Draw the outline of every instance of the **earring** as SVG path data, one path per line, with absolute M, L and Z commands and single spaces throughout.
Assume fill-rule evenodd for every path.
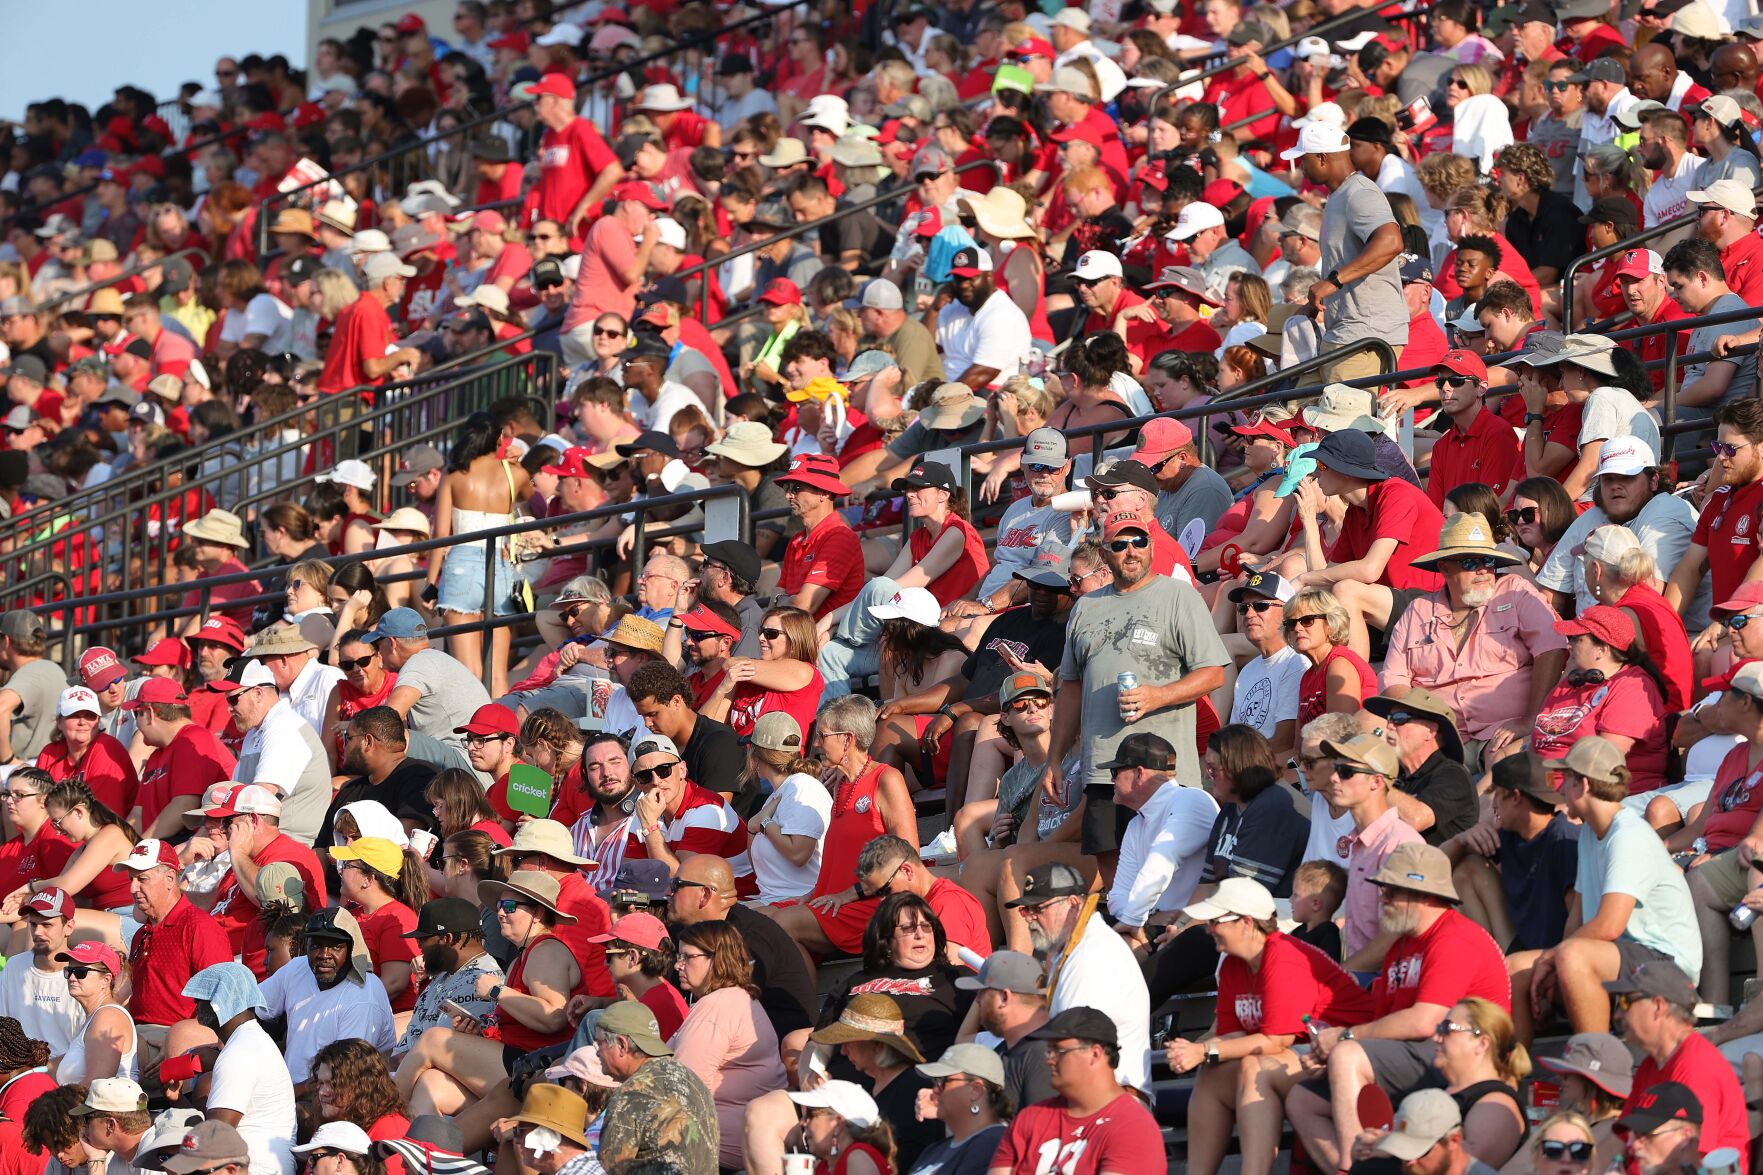
M 976 1116 L 980 1113 L 980 1109 L 977 1099 L 976 1101 L 970 1102 L 969 1110 L 970 1116 Z

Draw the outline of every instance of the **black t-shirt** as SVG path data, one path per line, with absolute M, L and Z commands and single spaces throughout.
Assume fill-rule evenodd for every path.
M 1539 192 L 1539 203 L 1535 216 L 1521 207 L 1513 207 L 1505 223 L 1505 235 L 1532 269 L 1551 267 L 1564 271 L 1582 249 L 1585 231 L 1579 220 L 1579 212 L 1569 197 L 1550 190 Z
M 1005 1087 L 1018 1107 L 1030 1105 L 1056 1097 L 1059 1093 L 1051 1086 L 1050 1071 L 1046 1056 L 1046 1042 L 1025 1038 L 1015 1045 L 1004 1049 Z
M 1001 613 L 985 631 L 983 643 L 965 661 L 960 672 L 970 683 L 962 700 L 972 703 L 988 697 L 995 703 L 1004 680 L 1012 671 L 997 651 L 1001 647 L 1008 647 L 1020 661 L 1039 662 L 1055 674 L 1060 666 L 1070 611 L 1066 610 L 1051 620 L 1034 619 L 1031 606 L 1023 604 Z
M 1309 832 L 1309 822 L 1295 807 L 1290 794 L 1276 784 L 1267 787 L 1246 804 L 1223 804 L 1212 828 L 1202 881 L 1215 883 L 1231 876 L 1246 876 L 1260 882 L 1276 897 L 1290 897 L 1293 874 L 1302 862 Z
M 775 921 L 744 906 L 736 905 L 728 911 L 727 920 L 745 939 L 753 960 L 754 982 L 760 989 L 759 1001 L 780 1039 L 788 1034 L 814 1025 L 817 999 L 815 983 L 808 973 L 806 963 L 792 939 Z
M 1005 1124 L 1000 1123 L 979 1130 L 962 1143 L 946 1138 L 925 1149 L 918 1157 L 918 1166 L 912 1170 L 911 1175 L 986 1175 L 1006 1128 Z M 1034 1042 L 1039 1046 L 1044 1050 L 1044 1042 Z
M 932 1087 L 932 1079 L 925 1076 L 911 1066 L 888 1082 L 887 1086 L 874 1096 L 879 1114 L 892 1128 L 897 1150 L 896 1171 L 910 1172 L 925 1148 L 946 1139 L 946 1130 L 940 1119 L 919 1120 L 915 1109 L 918 1093 Z M 932 1059 L 941 1054 L 931 1054 Z
M 1545 949 L 1562 941 L 1567 911 L 1565 895 L 1577 883 L 1577 830 L 1565 817 L 1557 814 L 1539 835 L 1528 843 L 1507 829 L 1499 832 L 1498 866 L 1514 929 L 1514 941 L 1506 946 L 1509 951 Z
M 439 829 L 435 826 L 432 807 L 425 795 L 426 788 L 440 770 L 433 764 L 407 757 L 377 786 L 364 776 L 351 778 L 337 790 L 313 845 L 314 850 L 330 869 L 330 858 L 325 850 L 335 843 L 333 826 L 336 816 L 346 805 L 361 801 L 378 801 L 398 819 L 414 821 L 438 835 Z
M 757 808 L 756 788 L 748 784 L 748 795 L 743 795 L 743 769 L 745 761 L 739 738 L 729 725 L 700 715 L 696 717 L 692 735 L 681 750 L 691 780 L 710 791 L 731 793 L 734 797 L 732 805 L 740 816 L 749 817 Z
M 1442 752 L 1435 752 L 1414 774 L 1397 777 L 1397 786 L 1403 791 L 1428 805 L 1433 810 L 1434 824 L 1422 834 L 1425 842 L 1436 847 L 1471 826 L 1478 817 L 1478 802 L 1473 780 L 1463 765 L 1444 756 Z
M 856 250 L 864 262 L 876 256 L 876 246 L 882 232 L 881 224 L 872 211 L 864 211 L 844 216 L 838 220 L 822 226 L 819 231 L 822 259 L 830 265 L 838 265 L 846 251 Z M 838 211 L 844 212 L 848 205 L 843 201 L 838 201 Z
M 1336 962 L 1343 961 L 1343 943 L 1339 924 L 1332 920 L 1324 920 L 1314 928 L 1300 925 L 1290 932 L 1292 937 L 1317 949 Z
M 957 972 L 943 963 L 920 970 L 891 968 L 878 972 L 858 971 L 827 996 L 817 1027 L 822 1027 L 836 1022 L 846 1003 L 854 996 L 861 994 L 881 994 L 893 999 L 901 1010 L 906 1034 L 927 1058 L 934 1059 L 955 1042 L 956 1034 L 973 996 L 955 986 Z

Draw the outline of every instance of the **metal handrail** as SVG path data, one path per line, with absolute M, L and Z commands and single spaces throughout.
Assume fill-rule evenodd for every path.
M 1568 265 L 1562 276 L 1562 315 L 1563 333 L 1573 333 L 1573 280 L 1577 273 L 1587 265 L 1627 251 L 1642 243 L 1677 231 L 1694 224 L 1699 217 L 1699 211 L 1693 211 L 1667 221 L 1610 245 L 1577 255 Z

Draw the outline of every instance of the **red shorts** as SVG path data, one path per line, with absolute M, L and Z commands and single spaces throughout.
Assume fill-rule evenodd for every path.
M 938 783 L 946 783 L 950 762 L 952 747 L 953 724 L 951 724 L 938 741 L 930 763 L 935 779 L 918 781 L 925 787 L 931 787 Z M 934 714 L 914 716 L 915 734 L 921 741 L 932 720 L 939 716 Z M 919 767 L 919 762 L 916 758 L 913 765 L 916 773 Z
M 873 914 L 880 904 L 880 898 L 866 898 L 845 903 L 834 916 L 810 905 L 807 900 L 791 900 L 775 903 L 778 908 L 801 905 L 813 915 L 830 944 L 839 954 L 860 956 L 862 952 L 862 940 L 864 932 Z

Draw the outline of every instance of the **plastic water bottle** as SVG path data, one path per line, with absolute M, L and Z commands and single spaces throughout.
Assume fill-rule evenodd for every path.
M 1123 672 L 1117 676 L 1117 690 L 1123 692 L 1129 690 L 1136 689 L 1139 683 L 1135 672 Z M 1120 708 L 1120 715 L 1123 721 L 1130 722 L 1136 720 L 1137 711 L 1128 709 L 1123 704 Z

